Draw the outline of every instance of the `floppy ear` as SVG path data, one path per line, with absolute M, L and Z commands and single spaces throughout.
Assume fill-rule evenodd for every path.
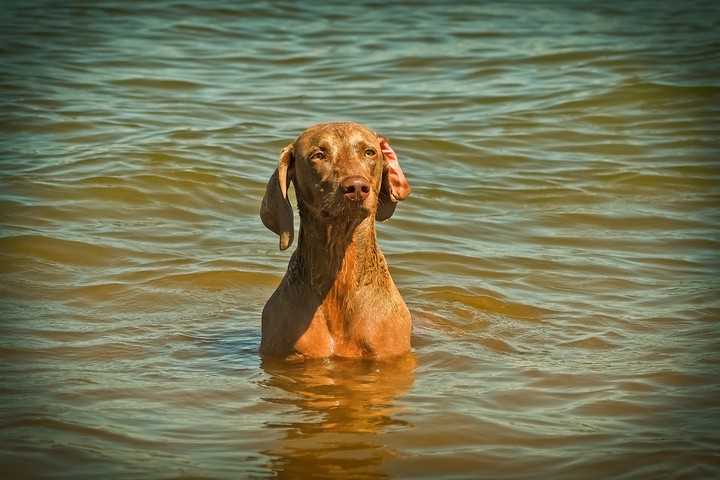
M 410 193 L 411 188 L 398 162 L 397 156 L 384 137 L 378 136 L 383 157 L 384 164 L 381 185 L 378 200 L 378 207 L 376 213 L 376 220 L 383 221 L 391 217 L 396 207 L 398 201 L 404 200 Z
M 291 144 L 282 149 L 277 169 L 268 181 L 260 210 L 260 216 L 264 225 L 279 236 L 279 248 L 284 251 L 292 244 L 294 235 L 293 216 L 292 208 L 287 195 L 287 189 L 294 172 L 294 163 L 292 151 L 293 144 Z

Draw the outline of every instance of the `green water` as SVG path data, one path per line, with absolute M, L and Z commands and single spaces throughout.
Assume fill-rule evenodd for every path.
M 720 476 L 720 299 L 718 295 L 720 264 L 720 9 L 715 2 L 590 2 L 404 3 L 185 2 L 169 0 L 156 2 L 5 2 L 0 17 L 0 459 L 4 478 L 710 478 Z M 282 277 L 289 257 L 258 218 L 259 203 L 281 148 L 314 122 L 356 120 L 389 137 L 414 191 L 377 233 L 394 279 L 414 317 L 413 355 L 400 361 L 383 363 L 330 360 L 297 365 L 261 361 L 257 354 L 261 308 Z

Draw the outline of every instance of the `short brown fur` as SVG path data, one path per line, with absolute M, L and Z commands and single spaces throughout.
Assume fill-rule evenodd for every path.
M 409 311 L 391 277 L 384 257 L 376 241 L 375 221 L 389 218 L 394 211 L 396 202 L 405 198 L 410 192 L 409 186 L 386 140 L 362 125 L 347 122 L 319 124 L 309 128 L 282 151 L 278 167 L 268 182 L 261 209 L 263 223 L 280 236 L 280 249 L 288 248 L 293 239 L 292 211 L 287 195 L 287 186 L 294 185 L 301 219 L 296 250 L 291 257 L 286 274 L 263 310 L 261 354 L 268 357 L 311 358 L 335 356 L 357 358 L 383 358 L 403 354 L 410 350 L 411 319 Z

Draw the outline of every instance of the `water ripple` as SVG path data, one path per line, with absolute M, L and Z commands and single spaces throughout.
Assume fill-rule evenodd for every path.
M 716 29 L 720 12 L 715 2 L 590 4 L 572 1 L 465 5 L 441 3 L 390 4 L 369 0 L 343 5 L 314 2 L 189 2 L 170 0 L 145 4 L 82 1 L 66 4 L 44 1 L 8 4 L 0 21 L 0 273 L 2 432 L 6 476 L 140 477 L 409 477 L 566 478 L 593 477 L 717 477 L 718 350 L 719 228 L 720 75 Z M 259 359 L 260 311 L 287 267 L 288 257 L 258 219 L 259 202 L 282 148 L 313 122 L 343 119 L 362 121 L 389 138 L 414 189 L 390 221 L 378 226 L 379 240 L 396 281 L 414 316 L 413 355 L 388 363 L 330 360 L 288 365 Z

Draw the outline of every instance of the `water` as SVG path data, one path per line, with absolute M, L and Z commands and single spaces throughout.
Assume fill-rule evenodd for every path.
M 502 2 L 470 6 L 425 2 L 398 6 L 384 2 L 304 3 L 165 2 L 5 2 L 1 19 L 0 211 L 1 215 L 0 460 L 5 478 L 707 478 L 720 476 L 719 200 L 720 196 L 720 10 L 716 2 Z M 289 256 L 258 220 L 258 205 L 281 148 L 312 123 L 342 119 L 360 121 L 390 138 L 414 191 L 378 233 L 394 278 L 414 317 L 413 355 L 388 363 L 329 360 L 296 365 L 262 361 L 257 354 L 261 308 L 283 275 Z

